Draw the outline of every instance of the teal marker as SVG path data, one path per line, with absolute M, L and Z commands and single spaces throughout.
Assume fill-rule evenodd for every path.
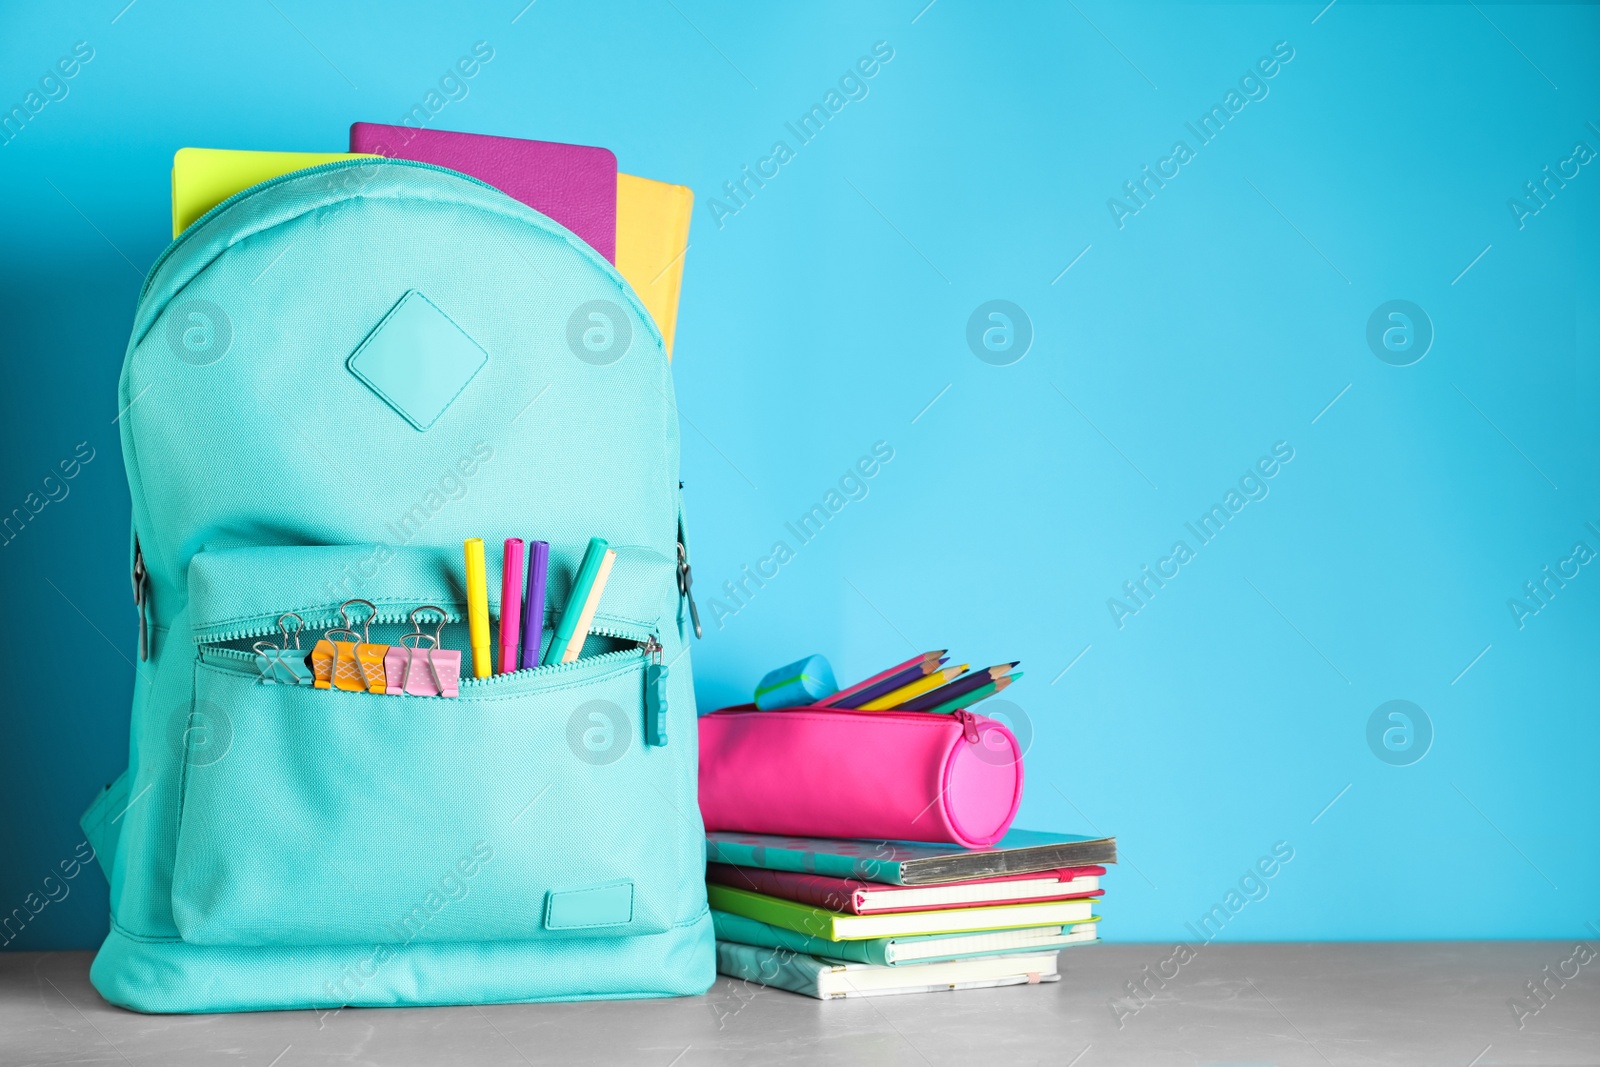
M 593 537 L 590 541 L 576 575 L 566 604 L 554 632 L 554 636 L 542 660 L 543 665 L 560 664 L 565 649 L 574 633 L 609 546 L 604 538 Z

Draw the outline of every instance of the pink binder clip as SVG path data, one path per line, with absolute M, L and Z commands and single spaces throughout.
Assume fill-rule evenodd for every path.
M 385 659 L 386 694 L 394 695 L 458 697 L 461 668 L 461 651 L 441 648 L 442 631 L 448 616 L 441 608 L 429 605 L 415 609 L 409 617 L 415 628 L 388 649 Z M 419 614 L 432 611 L 439 616 L 438 627 L 433 635 L 423 633 Z

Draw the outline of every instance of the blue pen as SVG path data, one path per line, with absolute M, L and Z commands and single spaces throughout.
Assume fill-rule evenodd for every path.
M 522 608 L 521 641 L 521 663 L 525 666 L 537 666 L 540 662 L 540 650 L 544 629 L 546 586 L 550 543 L 542 541 L 528 542 L 527 586 Z

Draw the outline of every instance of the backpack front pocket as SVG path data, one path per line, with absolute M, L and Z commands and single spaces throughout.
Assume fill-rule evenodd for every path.
M 395 695 L 266 681 L 231 637 L 198 625 L 210 608 L 198 603 L 196 634 L 217 638 L 197 656 L 191 733 L 203 731 L 204 744 L 189 746 L 172 885 L 175 921 L 185 941 L 217 945 L 378 944 L 641 935 L 672 927 L 696 856 L 681 846 L 684 797 L 693 813 L 692 767 L 686 779 L 684 750 L 645 744 L 644 723 L 654 636 L 612 619 L 575 662 L 460 682 L 458 697 Z M 411 582 L 404 588 L 434 596 L 453 615 L 448 591 Z

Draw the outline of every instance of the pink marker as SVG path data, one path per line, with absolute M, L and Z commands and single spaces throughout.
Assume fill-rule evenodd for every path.
M 511 673 L 518 669 L 519 661 L 524 561 L 524 541 L 519 538 L 508 538 L 505 542 L 503 559 L 502 592 L 500 611 L 500 673 Z

